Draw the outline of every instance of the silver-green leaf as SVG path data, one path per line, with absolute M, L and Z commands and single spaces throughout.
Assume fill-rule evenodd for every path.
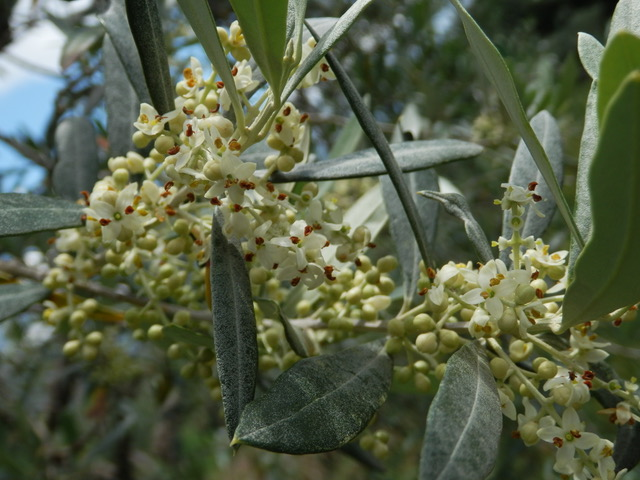
M 16 283 L 12 284 L 0 285 L 0 321 L 6 320 L 19 313 L 25 310 L 32 305 L 39 302 L 48 297 L 51 291 L 40 284 L 34 283 L 27 283 L 21 284 Z
M 495 380 L 490 370 L 486 355 L 476 342 L 466 344 L 452 356 L 447 363 L 445 374 L 428 413 L 426 430 L 421 454 L 419 480 L 484 480 L 493 468 L 498 451 L 498 444 L 502 426 L 502 413 Z
M 578 51 L 581 62 L 585 70 L 593 80 L 597 80 L 599 75 L 600 64 L 604 50 L 604 46 L 593 36 L 583 32 L 579 32 L 578 37 Z
M 211 291 L 216 359 L 218 375 L 220 380 L 225 418 L 229 438 L 232 439 L 242 412 L 247 404 L 253 400 L 257 375 L 258 353 L 256 323 L 250 281 L 244 259 L 237 246 L 230 242 L 222 231 L 223 216 L 218 214 L 213 217 L 212 230 L 212 247 L 210 263 L 211 279 Z
M 0 199 L 0 237 L 17 235 L 82 226 L 82 206 L 67 200 L 28 194 L 2 193 Z
M 352 347 L 332 355 L 324 355 L 300 360 L 291 368 L 278 377 L 270 390 L 247 406 L 242 415 L 233 444 L 245 444 L 276 452 L 295 454 L 317 453 L 336 449 L 346 444 L 364 429 L 376 411 L 384 402 L 391 384 L 393 368 L 391 358 L 385 353 L 383 341 Z

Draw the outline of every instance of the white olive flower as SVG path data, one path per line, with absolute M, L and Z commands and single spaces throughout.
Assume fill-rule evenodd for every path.
M 141 132 L 150 136 L 154 136 L 162 132 L 166 123 L 176 117 L 179 114 L 177 110 L 160 115 L 154 107 L 146 103 L 142 103 L 140 109 L 140 113 L 136 122 L 134 122 L 134 126 Z
M 137 194 L 137 184 L 132 183 L 119 192 L 114 204 L 99 200 L 91 201 L 89 207 L 83 210 L 87 216 L 87 227 L 91 229 L 100 228 L 103 241 L 108 244 L 117 239 L 126 239 L 130 238 L 132 234 L 138 235 L 144 232 L 144 217 L 140 215 L 134 206 L 134 198 Z

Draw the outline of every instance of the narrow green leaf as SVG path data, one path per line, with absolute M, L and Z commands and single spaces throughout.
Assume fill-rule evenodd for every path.
M 244 113 L 236 87 L 235 83 L 227 57 L 217 32 L 217 26 L 209 5 L 208 0 L 178 0 L 178 3 L 190 24 L 198 40 L 203 47 L 216 72 L 220 77 L 230 97 L 238 128 L 240 130 L 244 129 Z
M 637 447 L 640 442 L 640 424 L 636 422 L 633 424 L 627 424 L 619 426 L 614 445 L 613 458 L 615 462 L 615 471 L 617 472 L 625 468 L 629 470 L 633 469 L 640 461 L 640 449 Z
M 241 415 L 247 404 L 253 400 L 255 389 L 258 359 L 257 333 L 250 282 L 244 259 L 238 248 L 227 239 L 222 230 L 222 216 L 218 212 L 214 215 L 212 224 L 211 281 L 211 290 L 216 358 L 218 374 L 221 385 L 225 420 L 229 437 L 232 440 Z
M 345 34 L 362 12 L 374 0 L 357 0 L 336 22 L 330 30 L 319 40 L 317 44 L 311 52 L 300 64 L 293 74 L 286 83 L 281 96 L 281 102 L 284 103 L 303 79 L 326 54 Z
M 287 341 L 294 352 L 301 357 L 307 357 L 312 356 L 305 341 L 304 333 L 298 328 L 294 326 L 284 314 L 278 304 L 272 300 L 261 298 L 257 298 L 256 301 L 264 314 L 269 317 L 276 318 L 282 323 Z
M 370 148 L 329 160 L 299 165 L 291 172 L 275 174 L 271 180 L 277 183 L 283 183 L 295 181 L 319 181 L 366 177 L 386 174 L 387 172 L 383 162 L 375 149 Z M 390 145 L 391 150 L 402 172 L 409 172 L 426 169 L 458 160 L 472 158 L 480 154 L 484 148 L 476 144 L 457 140 L 440 139 L 398 143 Z
M 404 295 L 405 302 L 410 302 L 417 294 L 417 285 L 420 275 L 420 253 L 414 237 L 406 233 L 410 231 L 409 222 L 394 188 L 387 176 L 381 177 L 382 192 L 386 210 L 388 214 L 390 231 L 402 271 Z M 440 204 L 434 201 L 424 201 L 419 208 L 419 212 L 426 229 L 426 238 L 431 249 L 434 245 Z M 404 175 L 411 192 L 426 190 L 438 191 L 438 178 L 434 170 L 430 169 L 425 171 L 413 172 Z
M 1 193 L 0 198 L 1 207 L 0 212 L 0 237 L 26 234 L 35 232 L 55 230 L 73 227 L 78 227 L 82 225 L 82 206 L 67 200 L 28 194 Z
M 291 368 L 278 377 L 270 390 L 247 406 L 243 413 L 233 443 L 241 443 L 272 451 L 293 454 L 317 453 L 336 449 L 346 444 L 365 428 L 372 417 L 385 400 L 392 380 L 392 361 L 384 350 L 383 342 L 375 342 L 350 348 L 333 355 L 324 355 L 300 360 Z
M 597 82 L 593 81 L 587 99 L 584 126 L 581 140 L 576 178 L 575 215 L 576 223 L 584 240 L 589 241 L 592 227 L 591 206 L 591 194 L 589 190 L 589 173 L 598 142 L 599 130 L 596 107 L 597 103 Z M 569 278 L 572 279 L 575 262 L 581 250 L 572 238 L 570 252 L 568 268 L 569 272 Z
M 134 149 L 132 138 L 135 128 L 133 124 L 136 120 L 141 103 L 131 83 L 124 66 L 109 35 L 106 35 L 103 44 L 103 57 L 105 81 L 104 86 L 105 105 L 107 113 L 107 124 L 109 151 L 112 156 L 122 155 L 129 151 Z
M 75 200 L 81 198 L 81 191 L 91 191 L 98 177 L 99 161 L 96 134 L 90 120 L 86 117 L 68 117 L 61 121 L 55 131 L 55 145 L 58 159 L 53 171 L 53 187 L 55 192 L 66 199 Z
M 525 144 L 521 139 L 516 151 L 512 165 L 508 183 L 526 188 L 532 182 L 537 182 L 536 192 L 544 199 L 535 206 L 545 217 L 540 217 L 530 207 L 527 212 L 521 232 L 522 237 L 532 236 L 536 238 L 540 238 L 550 223 L 556 208 L 555 202 L 552 201 L 550 189 L 542 177 Z M 546 152 L 556 177 L 561 183 L 563 175 L 563 155 L 560 131 L 555 119 L 546 111 L 541 111 L 531 121 L 531 125 Z M 502 237 L 510 238 L 512 234 L 511 221 L 512 215 L 510 210 L 503 213 Z M 504 253 L 508 253 L 505 249 Z
M 626 31 L 640 36 L 640 2 L 637 0 L 619 0 L 616 6 L 611 22 L 607 44 L 619 31 Z
M 505 62 L 497 49 L 458 0 L 450 0 L 456 9 L 462 22 L 472 50 L 479 61 L 484 73 L 492 83 L 511 119 L 521 135 L 549 188 L 561 214 L 571 233 L 580 248 L 584 247 L 584 242 L 576 225 L 566 200 L 562 192 L 558 180 L 554 177 L 553 169 L 543 148 L 528 121 L 511 75 Z
M 605 110 L 611 99 L 629 73 L 640 68 L 640 38 L 627 32 L 619 32 L 613 38 L 609 40 L 603 54 L 600 66 L 600 74 L 598 84 L 598 101 L 597 105 L 598 113 L 598 118 L 601 125 Z
M 163 327 L 163 337 L 174 342 L 179 342 L 195 346 L 206 347 L 211 349 L 215 349 L 214 341 L 212 337 L 196 332 L 192 330 L 174 325 L 170 325 Z
M 105 32 L 103 26 L 91 26 L 76 28 L 70 31 L 61 53 L 60 64 L 63 70 L 66 69 L 83 55 L 91 48 L 100 41 Z
M 426 429 L 420 462 L 419 480 L 484 480 L 492 469 L 497 456 L 499 439 L 502 427 L 502 414 L 496 384 L 484 352 L 476 343 L 472 341 L 452 355 L 447 364 L 444 377 L 429 410 Z
M 585 70 L 593 80 L 597 80 L 599 75 L 600 64 L 604 50 L 604 47 L 596 38 L 589 34 L 583 32 L 579 32 L 578 37 L 578 51 L 581 62 Z
M 281 94 L 285 64 L 285 50 L 287 26 L 288 0 L 272 0 L 268 2 L 261 0 L 229 0 L 236 14 L 248 47 L 254 59 L 270 86 L 276 98 Z M 293 61 L 292 57 L 289 62 Z
M 142 65 L 132 33 L 128 23 L 124 0 L 111 0 L 109 7 L 103 14 L 97 15 L 106 30 L 109 38 L 113 45 L 131 85 L 135 90 L 140 102 L 150 103 L 151 99 L 144 77 Z
M 494 258 L 488 241 L 486 235 L 472 214 L 465 197 L 457 193 L 443 193 L 431 191 L 422 191 L 417 193 L 429 199 L 436 200 L 442 204 L 448 213 L 463 221 L 466 233 L 481 261 L 485 263 Z
M 32 305 L 41 301 L 48 297 L 51 291 L 40 284 L 34 283 L 27 283 L 19 284 L 16 283 L 0 285 L 0 321 L 6 320 L 19 313 L 25 310 Z
M 127 15 L 130 27 L 142 65 L 144 76 L 154 108 L 162 115 L 175 109 L 173 88 L 169 70 L 167 53 L 165 47 L 162 23 L 158 7 L 157 0 L 125 0 Z
M 593 228 L 590 240 L 577 259 L 574 271 L 574 280 L 569 286 L 564 299 L 562 329 L 591 320 L 625 306 L 640 302 L 640 284 L 637 280 L 637 273 L 640 268 L 640 251 L 637 247 L 637 240 L 640 236 L 640 138 L 640 70 L 628 76 L 610 103 L 605 114 L 599 142 L 589 175 Z

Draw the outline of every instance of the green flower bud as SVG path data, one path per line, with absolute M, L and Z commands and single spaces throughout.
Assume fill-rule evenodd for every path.
M 377 442 L 374 447 L 372 451 L 373 455 L 378 458 L 383 459 L 387 458 L 389 454 L 389 448 L 387 444 L 381 442 Z
M 366 282 L 373 285 L 378 284 L 380 280 L 380 273 L 376 267 L 372 267 L 369 271 L 366 272 L 365 279 Z
M 554 362 L 547 360 L 543 360 L 537 368 L 537 373 L 540 378 L 546 380 L 550 379 L 555 377 L 558 371 L 558 366 Z
M 263 371 L 269 370 L 278 366 L 278 363 L 276 359 L 271 355 L 261 355 L 259 358 L 259 368 L 262 372 Z
M 180 236 L 184 236 L 188 235 L 190 231 L 190 227 L 189 223 L 185 219 L 179 218 L 174 222 L 173 226 L 173 230 L 176 234 Z
M 99 351 L 97 347 L 93 345 L 89 344 L 86 344 L 82 346 L 82 356 L 85 361 L 92 361 L 96 359 L 98 355 Z
M 182 254 L 186 246 L 186 239 L 183 237 L 177 237 L 170 240 L 166 245 L 165 250 L 167 254 L 172 255 L 177 255 Z
M 397 337 L 392 337 L 387 340 L 385 345 L 385 349 L 388 354 L 392 355 L 397 354 L 403 351 L 404 349 L 403 341 Z
M 404 322 L 400 319 L 394 318 L 388 321 L 387 328 L 389 335 L 396 337 L 403 337 L 405 333 L 404 326 Z
M 178 343 L 174 343 L 169 346 L 167 350 L 167 354 L 168 358 L 175 360 L 183 356 L 184 352 L 182 345 Z
M 440 331 L 440 336 L 439 336 L 441 344 L 442 344 L 449 349 L 455 349 L 459 347 L 460 343 L 460 338 L 457 332 L 450 330 L 444 329 Z
M 400 367 L 394 367 L 394 380 L 400 383 L 404 383 L 408 382 L 411 378 L 413 373 L 411 367 L 407 366 Z
M 490 361 L 490 365 L 491 371 L 495 378 L 499 380 L 504 380 L 507 376 L 509 372 L 509 364 L 503 359 L 499 357 L 495 357 Z
M 523 305 L 527 304 L 536 298 L 536 292 L 534 288 L 530 285 L 517 285 L 515 293 L 515 299 L 518 304 Z
M 178 326 L 184 327 L 188 326 L 191 320 L 190 312 L 187 310 L 178 310 L 174 315 L 172 319 L 173 324 L 177 325 Z
M 431 316 L 425 313 L 422 313 L 415 316 L 412 321 L 413 326 L 416 332 L 420 333 L 424 333 L 433 331 L 436 327 L 436 323 Z
M 382 257 L 377 261 L 376 266 L 378 270 L 382 273 L 387 273 L 397 268 L 398 264 L 398 261 L 396 257 L 391 255 L 386 256 Z
M 279 330 L 276 328 L 268 328 L 263 334 L 263 338 L 265 342 L 269 347 L 273 348 L 277 348 L 279 345 L 281 337 Z
M 308 300 L 305 300 L 307 299 L 299 301 L 296 305 L 296 312 L 298 316 L 303 317 L 304 317 L 310 314 L 312 309 L 312 303 Z
M 431 354 L 435 353 L 438 348 L 438 344 L 437 335 L 433 332 L 429 332 L 418 335 L 415 343 L 418 350 L 424 353 Z
M 153 137 L 147 135 L 139 131 L 135 131 L 132 137 L 132 140 L 136 148 L 142 149 L 146 147 L 150 142 L 153 138 Z
M 510 344 L 509 349 L 509 355 L 511 359 L 515 362 L 520 362 L 526 360 L 533 350 L 533 344 L 517 339 Z
M 438 380 L 442 380 L 446 370 L 446 363 L 442 363 L 437 365 L 436 369 L 434 371 L 435 375 Z
M 87 313 L 83 310 L 76 310 L 70 315 L 69 322 L 72 327 L 77 329 L 81 328 L 84 324 L 87 318 Z
M 88 344 L 95 345 L 93 346 L 98 346 L 102 343 L 103 339 L 103 335 L 102 332 L 97 331 L 93 331 L 86 336 L 85 341 Z
M 413 369 L 418 372 L 425 374 L 426 374 L 430 371 L 430 367 L 428 363 L 424 360 L 417 360 L 413 365 Z
M 162 134 L 158 137 L 157 137 L 154 143 L 154 148 L 161 154 L 166 155 L 170 149 L 174 147 L 175 143 L 174 140 L 170 135 Z
M 417 390 L 423 392 L 428 392 L 431 387 L 431 381 L 428 376 L 422 373 L 416 372 L 414 376 L 414 384 Z
M 147 335 L 149 339 L 154 340 L 159 340 L 164 337 L 163 336 L 163 326 L 159 324 L 153 324 L 155 325 L 151 325 L 147 331 Z
M 381 276 L 379 283 L 378 282 L 378 287 L 380 291 L 383 295 L 390 295 L 395 289 L 395 283 L 391 278 L 384 276 L 382 278 Z
M 296 162 L 290 155 L 282 155 L 278 157 L 276 164 L 277 164 L 277 169 L 283 172 L 288 172 L 292 170 L 295 166 Z
M 69 357 L 76 355 L 79 351 L 82 345 L 80 341 L 78 340 L 68 340 L 64 345 L 62 351 L 64 356 Z
M 531 446 L 537 443 L 539 439 L 537 433 L 539 426 L 537 422 L 533 421 L 529 421 L 523 425 L 519 431 L 520 437 L 527 446 Z
M 195 377 L 197 366 L 194 362 L 189 362 L 182 366 L 180 370 L 180 375 L 185 378 L 188 379 Z
M 359 441 L 360 446 L 364 449 L 367 450 L 372 450 L 375 446 L 377 442 L 376 443 L 376 439 L 373 435 L 369 434 L 366 434 L 368 435 L 363 435 Z

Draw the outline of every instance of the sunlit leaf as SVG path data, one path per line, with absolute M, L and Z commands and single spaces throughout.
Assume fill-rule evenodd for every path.
M 444 377 L 429 410 L 426 429 L 420 462 L 419 480 L 484 480 L 490 472 L 497 457 L 499 439 L 502 427 L 502 413 L 495 380 L 491 372 L 485 352 L 473 341 L 466 345 L 451 356 L 447 363 Z
M 221 386 L 225 419 L 229 439 L 233 438 L 241 414 L 247 404 L 253 400 L 255 389 L 258 360 L 257 331 L 250 282 L 244 259 L 237 246 L 229 242 L 222 230 L 222 215 L 214 215 L 212 227 L 211 276 L 211 290 L 216 358 L 217 368 Z
M 521 102 L 512 77 L 504 60 L 497 49 L 458 0 L 450 0 L 456 9 L 463 24 L 469 43 L 485 74 L 492 83 L 512 121 L 521 135 L 549 188 L 561 214 L 571 234 L 576 240 L 579 247 L 583 246 L 584 242 L 576 225 L 566 200 L 561 190 L 558 180 L 554 177 L 553 169 L 541 144 L 530 125 Z
M 607 40 L 607 44 L 619 31 L 626 31 L 640 36 L 640 2 L 637 0 L 619 0 L 614 11 L 609 29 L 609 35 Z
M 30 306 L 43 300 L 50 294 L 50 290 L 40 284 L 34 283 L 14 283 L 8 284 L 0 285 L 0 321 L 6 320 L 30 307 Z
M 574 279 L 567 289 L 563 305 L 562 329 L 591 320 L 620 308 L 640 302 L 640 283 L 636 280 L 640 267 L 640 251 L 637 247 L 637 240 L 640 236 L 640 138 L 640 70 L 629 75 L 611 101 L 605 113 L 598 146 L 589 174 L 593 228 L 589 242 L 577 259 L 574 271 Z
M 81 197 L 80 191 L 91 191 L 97 179 L 99 167 L 98 150 L 96 140 L 96 134 L 91 121 L 86 117 L 68 117 L 61 121 L 55 131 L 55 145 L 57 153 L 57 162 L 53 171 L 53 188 L 57 194 L 70 200 L 76 200 Z
M 0 237 L 5 236 L 19 235 L 43 231 L 55 230 L 72 227 L 82 226 L 82 206 L 67 200 L 28 194 L 1 193 L 0 198 L 1 207 L 0 212 Z
M 282 183 L 297 181 L 321 181 L 382 175 L 387 173 L 384 165 L 375 149 L 370 148 L 329 160 L 299 165 L 293 171 L 286 173 L 278 173 L 272 176 L 272 181 Z M 390 146 L 400 168 L 404 172 L 410 172 L 430 168 L 453 161 L 475 157 L 483 151 L 482 147 L 473 143 L 456 140 L 440 139 L 398 143 Z
M 603 117 L 605 110 L 613 96 L 629 73 L 635 70 L 640 70 L 640 38 L 627 32 L 620 32 L 609 40 L 603 54 L 600 66 L 600 74 L 598 82 L 598 118 L 602 124 Z
M 466 200 L 463 196 L 457 193 L 443 193 L 431 191 L 420 191 L 419 194 L 423 196 L 440 202 L 448 213 L 463 221 L 466 233 L 481 261 L 485 263 L 494 258 L 488 241 L 486 235 L 478 223 L 473 216 Z
M 294 454 L 317 453 L 336 449 L 346 444 L 364 429 L 378 408 L 384 403 L 392 378 L 392 361 L 385 351 L 383 341 L 349 348 L 334 355 L 325 355 L 303 359 L 278 377 L 270 390 L 247 406 L 242 415 L 233 443 L 249 445 L 271 451 Z

